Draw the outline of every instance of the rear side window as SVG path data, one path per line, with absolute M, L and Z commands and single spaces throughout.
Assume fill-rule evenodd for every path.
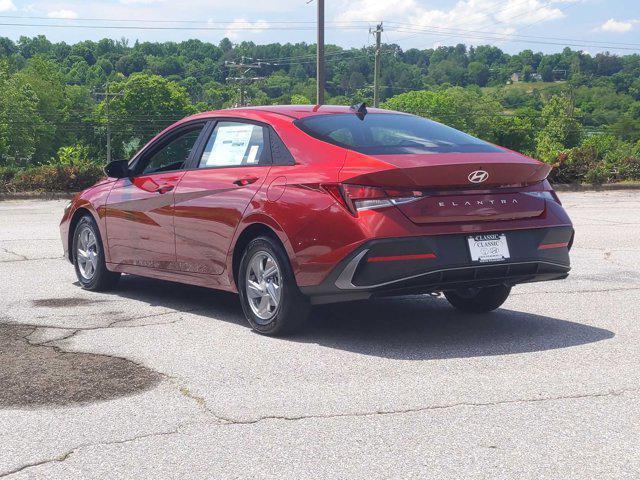
M 269 135 L 271 146 L 271 151 L 272 161 L 274 165 L 294 165 L 295 161 L 292 155 L 284 143 L 273 129 L 269 129 Z
M 265 151 L 265 128 L 259 125 L 239 122 L 220 121 L 216 126 L 207 143 L 199 163 L 199 168 L 261 165 L 269 162 L 269 157 Z
M 382 114 L 370 113 L 361 120 L 354 114 L 338 114 L 311 116 L 294 122 L 301 130 L 318 139 L 366 154 L 402 154 L 502 152 L 497 147 L 474 137 L 442 124 L 416 116 L 401 114 Z

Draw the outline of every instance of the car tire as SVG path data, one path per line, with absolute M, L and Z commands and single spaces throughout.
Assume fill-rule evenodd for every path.
M 477 288 L 470 288 L 443 292 L 446 298 L 452 306 L 464 312 L 471 313 L 483 313 L 492 311 L 500 307 L 507 299 L 511 291 L 511 287 L 506 285 L 498 285 L 496 286 Z
M 121 275 L 120 273 L 112 272 L 106 268 L 103 244 L 98 227 L 94 219 L 88 215 L 82 217 L 78 222 L 74 230 L 72 247 L 74 264 L 77 277 L 83 289 L 94 291 L 104 291 L 112 289 L 117 283 Z
M 305 324 L 310 312 L 310 301 L 299 291 L 287 254 L 279 242 L 268 236 L 261 236 L 251 241 L 246 247 L 240 263 L 237 278 L 238 289 L 244 314 L 253 330 L 261 334 L 272 336 L 280 336 L 292 333 L 299 330 Z

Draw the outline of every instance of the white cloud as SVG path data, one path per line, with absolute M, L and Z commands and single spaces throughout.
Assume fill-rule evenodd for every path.
M 529 0 L 524 2 L 516 0 L 510 0 L 504 8 L 500 9 L 493 17 L 500 22 L 506 24 L 527 24 L 555 20 L 564 17 L 564 13 L 558 8 L 549 6 L 549 2 L 545 2 L 538 0 Z
M 232 40 L 238 40 L 242 35 L 243 31 L 249 30 L 253 33 L 261 33 L 269 27 L 269 23 L 264 20 L 258 20 L 255 22 L 250 22 L 243 18 L 235 19 L 235 20 L 228 25 L 224 35 Z M 208 20 L 211 22 L 213 20 Z
M 0 0 L 0 12 L 12 11 L 16 11 L 16 7 L 12 0 Z
M 496 32 L 506 36 L 517 33 L 517 27 L 537 23 L 541 23 L 564 18 L 564 12 L 554 4 L 563 3 L 575 3 L 583 0 L 506 0 L 459 0 L 451 9 L 430 9 L 424 6 L 417 0 L 359 0 L 344 4 L 344 10 L 336 18 L 340 21 L 373 20 L 387 20 L 395 30 L 402 30 L 409 35 L 413 30 L 423 28 L 473 30 L 484 32 Z M 482 41 L 477 33 L 453 32 L 442 32 L 452 34 L 471 43 Z M 393 21 L 408 23 L 412 26 L 393 25 Z M 415 31 L 416 37 L 419 32 Z
M 617 21 L 612 18 L 605 22 L 600 26 L 600 30 L 609 32 L 624 33 L 629 31 L 633 28 L 634 24 L 638 23 L 638 20 L 621 21 Z
M 120 3 L 125 4 L 145 4 L 143 5 L 150 4 L 161 3 L 165 1 L 163 0 L 120 0 Z
M 61 10 L 52 11 L 48 12 L 47 16 L 51 18 L 64 19 L 74 19 L 78 18 L 78 13 L 74 11 L 70 10 L 63 9 Z

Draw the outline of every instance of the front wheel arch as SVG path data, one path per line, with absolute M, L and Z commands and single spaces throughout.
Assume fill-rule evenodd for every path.
M 69 246 L 68 251 L 68 260 L 73 263 L 75 261 L 74 254 L 72 246 L 73 244 L 73 239 L 76 227 L 78 223 L 83 217 L 88 216 L 96 220 L 95 217 L 90 210 L 84 207 L 80 207 L 75 210 L 69 224 L 67 244 Z M 104 245 L 104 239 L 102 239 L 103 243 Z

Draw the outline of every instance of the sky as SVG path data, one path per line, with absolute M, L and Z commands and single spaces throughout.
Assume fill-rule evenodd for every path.
M 346 47 L 360 47 L 371 44 L 374 40 L 368 29 L 383 21 L 383 42 L 399 44 L 403 48 L 426 48 L 463 43 L 474 45 L 493 44 L 512 54 L 527 48 L 547 53 L 560 51 L 565 45 L 594 54 L 603 51 L 618 53 L 640 53 L 640 0 L 330 0 L 326 0 L 326 42 Z M 261 44 L 276 42 L 299 42 L 315 43 L 316 0 L 181 0 L 0 0 L 0 35 L 16 40 L 21 36 L 44 34 L 51 40 L 73 43 L 83 40 L 96 40 L 106 37 L 118 39 L 125 37 L 132 41 L 177 41 L 193 38 L 216 43 L 226 36 L 235 43 L 245 40 Z

